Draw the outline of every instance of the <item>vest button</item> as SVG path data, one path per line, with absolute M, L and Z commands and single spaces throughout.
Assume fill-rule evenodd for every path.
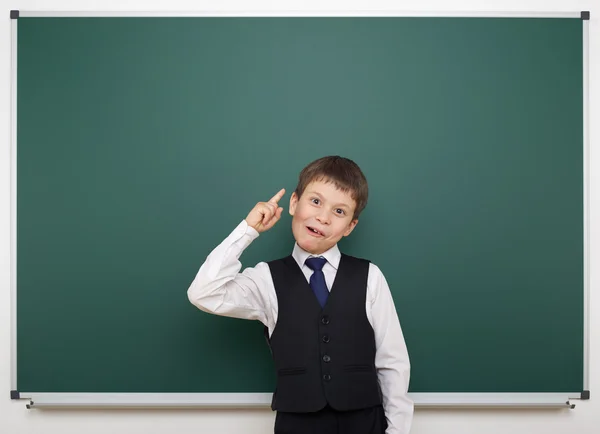
M 321 320 L 322 324 L 327 325 L 331 322 L 330 321 L 329 316 L 325 315 L 326 316 L 323 316 Z
M 324 355 L 322 359 L 323 359 L 323 361 L 327 363 L 331 361 L 331 359 L 329 355 Z
M 323 380 L 328 382 L 329 381 L 331 380 L 331 375 L 329 374 L 324 374 L 323 376 Z
M 330 342 L 330 338 L 329 335 L 325 335 L 322 337 L 322 341 L 325 343 L 329 343 Z

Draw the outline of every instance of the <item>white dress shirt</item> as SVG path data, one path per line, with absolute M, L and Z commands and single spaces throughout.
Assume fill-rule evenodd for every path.
M 277 296 L 268 264 L 261 262 L 240 272 L 242 265 L 239 260 L 242 253 L 260 234 L 243 220 L 225 240 L 210 253 L 188 290 L 188 297 L 191 303 L 203 311 L 219 315 L 245 319 L 258 320 L 268 328 L 269 335 L 273 334 L 277 321 L 278 309 Z M 388 424 L 386 434 L 409 434 L 413 413 L 413 403 L 407 395 L 409 382 L 410 366 L 408 353 L 390 290 L 384 276 L 377 266 L 370 262 L 367 286 L 366 315 L 374 331 L 376 347 L 375 365 L 383 397 L 383 405 Z M 328 290 L 332 285 L 342 256 L 337 245 L 320 255 L 328 260 L 323 269 Z M 295 244 L 292 254 L 308 281 L 313 271 L 303 263 L 311 255 Z

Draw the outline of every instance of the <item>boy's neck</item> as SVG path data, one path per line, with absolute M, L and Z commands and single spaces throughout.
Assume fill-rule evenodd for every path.
M 322 256 L 326 258 L 328 262 L 337 269 L 341 258 L 341 253 L 339 249 L 337 244 L 336 244 L 326 251 L 319 254 L 309 252 L 303 249 L 296 243 L 295 243 L 292 255 L 298 264 L 301 266 L 303 265 L 306 259 L 312 256 Z

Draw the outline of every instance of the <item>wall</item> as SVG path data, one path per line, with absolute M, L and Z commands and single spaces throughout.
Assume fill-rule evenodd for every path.
M 10 30 L 9 10 L 38 11 L 42 10 L 85 11 L 234 11 L 238 12 L 253 11 L 382 11 L 408 12 L 497 11 L 591 11 L 590 34 L 590 119 L 598 118 L 600 99 L 600 7 L 593 1 L 546 0 L 478 1 L 456 0 L 452 2 L 439 1 L 279 1 L 196 1 L 170 0 L 126 1 L 110 0 L 100 1 L 36 0 L 2 1 L 0 24 L 0 161 L 0 433 L 26 433 L 72 434 L 129 433 L 157 434 L 171 431 L 183 434 L 187 433 L 258 434 L 272 432 L 273 412 L 265 410 L 27 410 L 23 401 L 9 400 L 10 380 Z M 522 434 L 536 432 L 555 434 L 574 432 L 585 434 L 597 433 L 600 422 L 600 376 L 593 366 L 600 362 L 600 316 L 593 313 L 600 311 L 600 272 L 594 266 L 600 259 L 600 254 L 596 248 L 600 240 L 600 151 L 600 123 L 592 121 L 590 131 L 591 142 L 590 163 L 591 277 L 590 324 L 590 380 L 591 400 L 577 403 L 576 410 L 543 411 L 539 410 L 494 410 L 486 409 L 458 410 L 416 410 L 412 434 L 457 433 L 467 434 L 494 433 Z

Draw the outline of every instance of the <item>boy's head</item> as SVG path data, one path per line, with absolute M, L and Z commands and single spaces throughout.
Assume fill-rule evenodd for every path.
M 292 222 L 292 230 L 295 238 L 300 247 L 313 254 L 320 254 L 332 247 L 344 236 L 348 236 L 352 231 L 358 222 L 358 217 L 367 204 L 368 194 L 368 186 L 366 178 L 356 163 L 349 159 L 337 156 L 327 156 L 312 162 L 301 171 L 298 184 L 290 199 L 290 213 L 293 217 Z

